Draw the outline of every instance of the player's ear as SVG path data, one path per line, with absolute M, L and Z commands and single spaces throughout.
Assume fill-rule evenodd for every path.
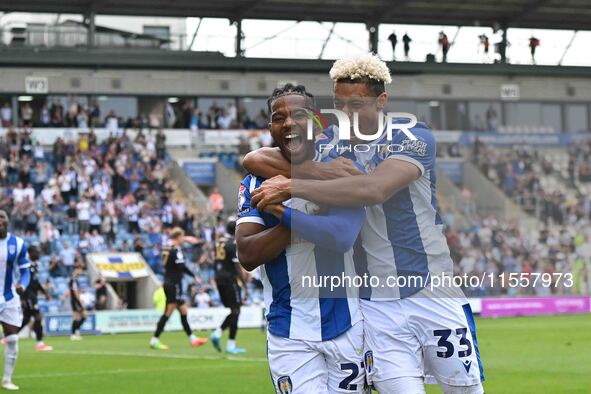
M 386 108 L 388 96 L 387 93 L 383 92 L 377 97 L 376 102 L 376 106 L 379 111 L 383 111 Z

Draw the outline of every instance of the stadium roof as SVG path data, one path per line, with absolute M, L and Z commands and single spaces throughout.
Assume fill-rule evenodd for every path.
M 485 26 L 505 25 L 512 27 L 581 30 L 591 30 L 591 8 L 588 0 L 370 0 L 200 0 L 0 0 L 0 10 L 7 12 L 39 12 L 84 14 L 94 10 L 97 14 L 190 17 L 217 17 L 233 19 L 315 20 L 320 21 L 407 24 Z

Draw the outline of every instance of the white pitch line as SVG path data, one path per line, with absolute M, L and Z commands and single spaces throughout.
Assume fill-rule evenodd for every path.
M 116 374 L 139 373 L 143 373 L 153 371 L 162 371 L 164 370 L 169 371 L 182 370 L 207 369 L 219 369 L 219 366 L 214 366 L 206 365 L 200 366 L 194 365 L 190 367 L 184 366 L 161 368 L 140 368 L 120 369 L 97 370 L 89 371 L 67 372 L 46 373 L 40 374 L 16 374 L 16 379 L 34 379 L 41 378 L 64 377 L 86 376 L 97 375 Z M 223 367 L 230 367 L 228 365 Z
M 80 355 L 103 356 L 141 357 L 152 358 L 181 359 L 192 360 L 223 360 L 245 362 L 267 362 L 267 358 L 258 358 L 235 356 L 213 356 L 199 355 L 177 354 L 167 354 L 163 352 L 156 353 L 142 352 L 108 352 L 88 351 L 54 350 L 49 354 Z

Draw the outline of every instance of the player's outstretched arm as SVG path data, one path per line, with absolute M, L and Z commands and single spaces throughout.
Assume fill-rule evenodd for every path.
M 355 165 L 352 161 L 344 158 L 339 158 L 327 163 L 322 163 L 310 160 L 304 162 L 300 164 L 294 165 L 290 164 L 283 156 L 278 148 L 260 148 L 255 151 L 248 153 L 243 160 L 243 166 L 249 173 L 266 178 L 271 178 L 278 175 L 288 178 L 313 179 L 325 180 L 332 179 L 354 175 L 358 175 L 362 173 Z
M 277 175 L 282 175 L 286 177 L 291 177 L 291 170 L 289 162 L 284 158 L 278 148 L 263 147 L 249 153 L 244 157 L 242 165 L 250 174 L 266 178 L 270 178 Z
M 257 189 L 253 191 L 251 205 L 262 211 L 267 205 L 283 201 L 289 198 L 298 197 L 309 200 L 321 205 L 329 205 L 345 207 L 371 206 L 384 202 L 397 192 L 407 186 L 421 175 L 420 169 L 414 164 L 401 160 L 389 159 L 380 164 L 373 172 L 367 175 L 361 175 L 324 181 L 314 180 L 287 179 L 283 177 L 277 177 L 267 180 Z
M 320 204 L 330 204 L 347 207 L 360 206 L 369 206 L 383 203 L 399 191 L 414 181 L 421 175 L 421 171 L 416 165 L 406 161 L 392 159 L 383 161 L 371 174 L 326 181 L 314 181 L 294 180 L 291 187 L 293 197 L 305 198 Z
M 257 223 L 244 222 L 238 225 L 236 229 L 236 238 L 238 258 L 242 267 L 248 271 L 252 271 L 257 267 L 268 262 L 279 255 L 287 246 L 290 240 L 290 231 L 284 226 L 278 225 L 268 229 Z
M 304 239 L 315 244 L 335 251 L 343 254 L 352 248 L 360 232 L 365 220 L 365 210 L 362 208 L 343 208 L 331 207 L 326 215 L 310 215 L 287 207 L 283 213 L 282 224 L 294 231 Z

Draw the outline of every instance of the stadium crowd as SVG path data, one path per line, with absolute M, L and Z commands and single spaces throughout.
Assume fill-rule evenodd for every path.
M 477 140 L 474 146 L 473 159 L 484 175 L 502 189 L 505 194 L 521 206 L 525 211 L 534 215 L 546 224 L 567 225 L 573 225 L 582 221 L 588 223 L 591 219 L 591 195 L 574 187 L 576 179 L 586 179 L 586 172 L 589 165 L 584 159 L 588 154 L 589 145 L 584 144 L 579 148 L 571 148 L 569 163 L 567 172 L 571 182 L 570 186 L 551 161 L 537 150 L 530 146 L 525 146 L 508 150 L 494 149 Z
M 465 291 L 468 296 L 478 297 L 489 296 L 548 296 L 554 294 L 580 294 L 585 291 L 583 283 L 588 283 L 588 267 L 591 263 L 591 251 L 588 247 L 588 243 L 591 238 L 589 227 L 573 226 L 551 226 L 540 231 L 527 232 L 522 229 L 515 223 L 497 221 L 493 216 L 484 217 L 474 213 L 469 228 L 459 229 L 449 225 L 446 229 L 446 236 L 452 258 L 455 264 L 455 275 L 481 278 L 484 274 L 489 279 L 482 281 L 481 286 L 466 286 Z M 526 277 L 531 283 L 526 286 L 508 286 L 510 274 Z M 573 287 L 565 286 L 564 278 L 559 278 L 556 273 L 572 273 Z M 535 286 L 532 282 L 539 276 Z
M 236 104 L 234 100 L 221 105 L 215 100 L 206 110 L 196 107 L 193 100 L 180 99 L 173 103 L 166 101 L 163 106 L 158 106 L 148 113 L 141 113 L 136 116 L 122 117 L 115 110 L 106 111 L 102 110 L 99 100 L 93 99 L 89 104 L 75 96 L 70 96 L 66 99 L 56 98 L 47 100 L 42 106 L 35 106 L 30 102 L 23 102 L 19 105 L 17 117 L 18 125 L 13 125 L 13 109 L 10 103 L 6 101 L 0 105 L 0 120 L 3 127 L 15 126 L 24 127 L 71 127 L 85 130 L 91 127 L 104 127 L 113 131 L 119 128 L 130 129 L 146 129 L 157 130 L 161 128 L 179 128 L 195 130 L 204 129 L 266 129 L 268 121 L 268 113 L 263 109 L 254 117 L 249 116 L 244 106 Z
M 549 273 L 572 272 L 575 280 L 575 287 L 568 289 L 562 286 L 546 288 L 542 286 L 517 289 L 502 289 L 497 286 L 467 290 L 475 295 L 543 295 L 551 293 L 574 294 L 581 292 L 581 283 L 589 283 L 588 273 L 591 262 L 591 252 L 588 246 L 591 239 L 591 195 L 567 183 L 562 174 L 543 152 L 528 146 L 510 149 L 494 149 L 477 140 L 474 146 L 473 160 L 485 176 L 494 183 L 527 212 L 535 216 L 541 223 L 539 231 L 525 231 L 515 223 L 501 223 L 491 217 L 482 218 L 476 211 L 471 192 L 466 189 L 462 191 L 464 209 L 463 214 L 471 224 L 471 228 L 460 231 L 451 227 L 447 230 L 448 242 L 458 271 L 480 275 L 484 273 Z M 583 144 L 569 151 L 570 158 L 567 173 L 574 180 L 575 165 L 585 167 L 590 145 Z
M 79 134 L 77 138 L 57 139 L 50 151 L 42 148 L 29 131 L 18 132 L 10 128 L 5 138 L 0 138 L 0 208 L 7 211 L 11 218 L 11 231 L 24 237 L 29 244 L 38 244 L 44 253 L 39 265 L 41 282 L 51 295 L 53 300 L 42 303 L 42 307 L 55 311 L 66 308 L 68 296 L 67 279 L 77 264 L 85 266 L 87 253 L 108 251 L 141 253 L 157 275 L 162 273 L 160 255 L 171 227 L 180 226 L 188 234 L 197 236 L 202 242 L 186 251 L 189 261 L 194 261 L 193 270 L 201 272 L 202 288 L 210 292 L 214 304 L 218 300 L 213 283 L 213 241 L 225 225 L 222 213 L 218 227 L 214 227 L 208 216 L 195 211 L 176 193 L 177 188 L 168 171 L 165 150 L 156 149 L 157 133 L 139 133 L 133 140 L 125 134 L 113 135 L 99 143 L 93 132 Z M 86 308 L 104 308 L 106 301 L 103 281 L 99 280 L 92 286 L 84 275 L 81 279 L 82 297 L 88 301 Z

